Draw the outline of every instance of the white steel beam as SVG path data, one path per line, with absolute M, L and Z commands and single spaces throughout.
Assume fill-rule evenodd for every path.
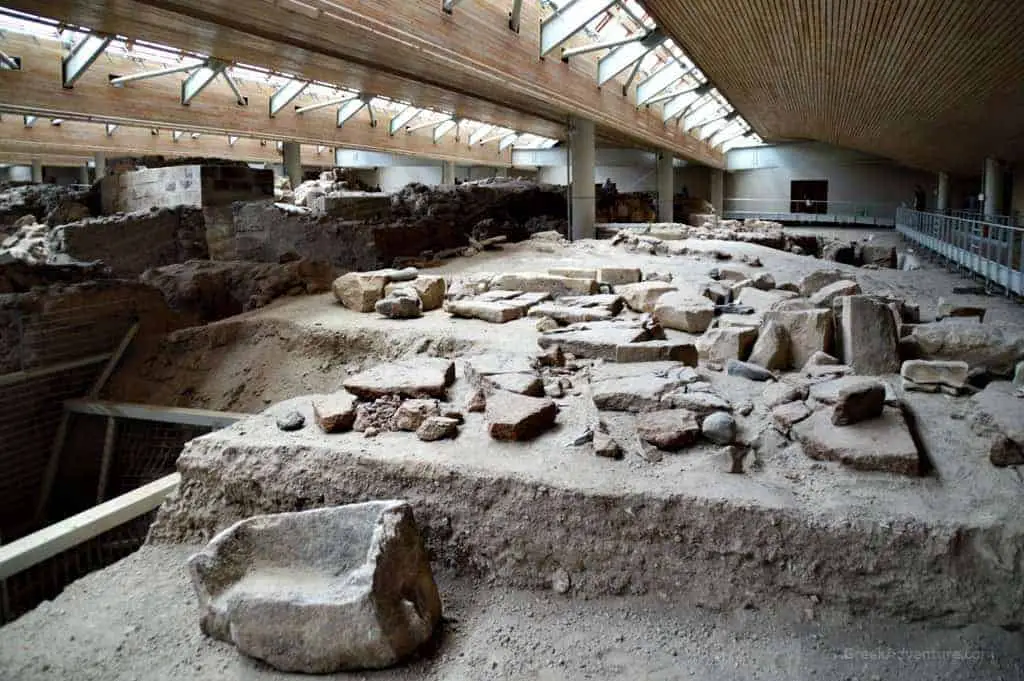
M 656 71 L 637 85 L 637 91 L 636 102 L 638 106 L 646 104 L 648 100 L 656 96 L 675 83 L 687 72 L 679 63 L 674 60 Z
M 660 29 L 655 29 L 642 38 L 639 42 L 632 42 L 616 49 L 601 58 L 598 63 L 598 85 L 602 86 L 616 77 L 627 69 L 639 63 L 653 50 L 662 44 L 666 39 Z
M 339 105 L 357 98 L 357 95 L 345 95 L 340 97 L 334 98 L 295 109 L 295 113 L 300 115 L 309 112 L 332 106 Z
M 422 109 L 409 105 L 393 117 L 389 123 L 389 135 L 394 136 L 400 130 L 410 123 L 421 113 Z
M 172 141 L 176 142 L 181 138 L 184 133 L 184 131 L 171 130 L 171 135 Z
M 234 135 L 229 135 L 228 138 L 228 142 L 229 146 L 234 146 L 234 144 L 238 141 L 239 137 L 240 136 Z
M 105 123 L 105 132 L 108 137 L 113 136 L 113 134 L 116 130 L 119 124 Z
M 275 91 L 271 96 L 269 100 L 269 114 L 272 118 L 304 91 L 309 84 L 307 80 L 291 79 Z
M 619 40 L 600 42 L 569 48 L 563 48 L 561 57 L 563 61 L 567 61 L 571 57 L 592 52 L 609 49 L 613 49 L 641 41 L 646 36 L 637 34 Z
M 38 119 L 38 117 L 34 115 L 23 115 L 23 122 L 25 127 L 29 128 L 33 127 L 33 126 Z
M 458 123 L 453 119 L 449 119 L 440 123 L 434 128 L 433 135 L 433 140 L 436 145 L 444 136 L 454 129 L 458 128 Z
M 554 14 L 543 21 L 541 27 L 541 41 L 540 52 L 542 58 L 560 46 L 597 17 L 616 4 L 617 0 L 574 0 L 562 7 Z
M 144 80 L 193 70 L 206 64 L 205 60 L 195 63 L 178 65 L 156 70 L 120 76 L 111 76 L 109 81 L 111 85 L 118 87 L 130 82 Z
M 665 104 L 663 108 L 663 120 L 667 122 L 679 116 L 683 115 L 697 102 L 704 98 L 710 90 L 706 83 L 705 85 L 678 94 L 670 101 Z
M 499 151 L 503 151 L 510 146 L 514 145 L 515 142 L 518 138 L 518 133 L 511 133 L 501 138 L 499 142 Z
M 112 41 L 112 37 L 96 33 L 90 33 L 70 50 L 69 54 L 62 59 L 62 75 L 63 87 L 71 88 L 82 75 L 102 53 Z
M 21 66 L 19 58 L 11 56 L 0 50 L 0 67 L 4 70 L 20 70 Z
M 237 84 L 234 79 L 226 68 L 221 70 L 221 74 L 229 86 L 236 98 L 236 103 L 240 106 L 246 106 L 248 103 L 247 97 L 243 96 Z
M 461 2 L 461 0 L 442 0 L 442 11 L 448 14 L 452 13 L 453 8 Z
M 336 123 L 337 127 L 341 127 L 367 105 L 367 101 L 361 98 L 355 98 L 345 101 L 339 108 L 337 114 L 337 119 Z
M 208 86 L 225 68 L 223 64 L 215 63 L 211 61 L 195 69 L 182 84 L 181 89 L 181 104 L 186 106 Z
M 428 127 L 433 127 L 438 125 L 443 122 L 452 118 L 449 114 L 443 119 L 439 121 L 432 121 L 421 123 L 417 125 L 408 127 L 407 132 L 411 133 Z
M 470 136 L 468 142 L 470 146 L 474 146 L 479 143 L 481 143 L 492 130 L 494 126 L 487 124 L 482 124 Z

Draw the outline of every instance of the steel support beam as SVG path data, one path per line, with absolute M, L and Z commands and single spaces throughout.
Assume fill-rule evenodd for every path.
M 357 99 L 357 95 L 347 95 L 336 98 L 334 98 L 302 107 L 296 108 L 295 113 L 299 115 L 332 106 L 343 104 L 353 99 Z
M 23 115 L 23 121 L 24 127 L 29 128 L 33 127 L 35 123 L 38 119 L 38 117 L 34 115 Z
M 172 129 L 171 134 L 172 141 L 176 142 L 183 136 L 184 132 L 182 131 L 173 130 Z
M 130 82 L 145 80 L 183 72 L 191 71 L 205 65 L 205 60 L 190 64 L 184 64 L 151 71 L 121 76 L 110 76 L 110 83 L 111 85 L 120 87 Z
M 458 5 L 462 0 L 442 0 L 442 11 L 448 14 L 451 14 L 454 7 Z
M 247 99 L 242 94 L 236 82 L 226 68 L 221 70 L 221 74 L 234 94 L 236 99 L 236 103 L 240 106 L 246 106 L 248 103 Z
M 600 42 L 569 48 L 563 48 L 561 57 L 563 61 L 567 61 L 572 57 L 597 51 L 613 49 L 639 42 L 646 36 L 644 35 L 633 35 L 619 40 Z
M 602 86 L 616 77 L 627 69 L 639 63 L 653 50 L 662 44 L 666 38 L 660 29 L 655 29 L 642 38 L 639 42 L 632 42 L 616 49 L 601 58 L 598 63 L 598 85 Z
M 590 22 L 616 4 L 617 0 L 573 0 L 541 23 L 540 57 L 546 56 L 580 31 Z
M 636 104 L 640 106 L 647 103 L 649 99 L 653 98 L 675 83 L 688 72 L 677 61 L 672 61 L 649 76 L 643 81 L 637 85 Z
M 514 145 L 519 136 L 517 133 L 512 133 L 503 137 L 499 142 L 499 151 L 503 151 L 507 148 Z
M 112 41 L 112 37 L 96 33 L 90 33 L 70 50 L 69 54 L 62 59 L 62 82 L 64 88 L 72 88 L 74 84 L 96 60 Z
M 723 120 L 730 120 L 734 118 L 738 115 L 736 111 L 725 111 L 713 115 L 709 118 L 698 121 L 700 122 L 687 123 L 688 130 L 693 130 L 697 128 L 705 128 L 710 124 Z M 698 137 L 703 140 L 703 136 Z
M 11 56 L 0 50 L 0 67 L 4 70 L 20 70 L 21 66 L 19 58 Z
M 470 136 L 468 142 L 470 146 L 474 146 L 482 142 L 486 138 L 487 134 L 493 130 L 493 126 L 485 124 L 480 126 Z
M 233 135 L 229 135 L 228 138 L 228 142 L 229 146 L 234 146 L 237 141 L 239 140 L 239 136 Z
M 364 108 L 368 106 L 367 101 L 361 98 L 355 98 L 344 102 L 338 109 L 336 123 L 337 127 L 341 127 L 350 119 Z
M 454 119 L 449 119 L 440 123 L 434 128 L 433 135 L 433 140 L 436 145 L 444 136 L 454 129 L 457 130 L 458 124 Z
M 224 70 L 224 64 L 214 64 L 212 61 L 194 70 L 182 84 L 181 89 L 181 104 L 187 106 L 197 96 Z
M 291 79 L 272 94 L 269 101 L 269 114 L 272 118 L 304 91 L 309 84 L 307 80 Z
M 109 137 L 113 135 L 116 130 L 118 126 L 117 124 L 107 123 L 105 126 L 105 134 Z
M 518 34 L 520 31 L 522 3 L 522 0 L 514 0 L 512 9 L 509 14 L 509 29 Z
M 408 127 L 407 130 L 408 133 L 412 133 L 426 128 L 434 127 L 445 121 L 451 120 L 452 116 L 448 116 L 440 121 L 432 121 L 421 123 L 417 125 Z
M 418 116 L 422 110 L 414 106 L 409 105 L 393 117 L 389 124 L 389 134 L 392 136 L 396 135 L 398 131 L 402 129 Z

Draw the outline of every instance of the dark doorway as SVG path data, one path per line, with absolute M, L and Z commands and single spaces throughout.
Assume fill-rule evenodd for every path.
M 828 182 L 824 180 L 791 181 L 791 213 L 803 213 L 824 214 L 828 212 Z

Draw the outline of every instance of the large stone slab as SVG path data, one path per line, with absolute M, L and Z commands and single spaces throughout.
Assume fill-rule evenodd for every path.
M 801 278 L 797 284 L 801 296 L 809 298 L 823 288 L 833 283 L 844 279 L 844 273 L 836 268 L 831 270 L 816 270 Z
M 499 274 L 491 282 L 491 289 L 515 290 L 534 293 L 545 293 L 555 296 L 597 294 L 598 286 L 596 279 L 565 277 L 543 273 L 523 272 Z
M 597 270 L 597 279 L 599 283 L 615 286 L 640 282 L 642 275 L 641 270 L 637 268 L 627 268 L 605 267 Z
M 798 295 L 789 291 L 775 289 L 773 290 L 762 290 L 752 285 L 743 288 L 735 300 L 738 304 L 753 307 L 755 311 L 762 314 L 772 309 L 776 306 L 785 301 L 795 298 Z
M 581 296 L 563 296 L 557 301 L 561 304 L 574 307 L 589 308 L 602 308 L 607 310 L 614 314 L 618 314 L 624 306 L 625 302 L 620 295 L 612 294 L 600 294 Z
M 542 333 L 538 338 L 538 344 L 545 349 L 553 345 L 560 345 L 563 351 L 582 358 L 616 360 L 617 347 L 621 345 L 652 340 L 650 331 L 639 324 L 619 322 L 593 322 L 595 323 L 576 324 Z
M 827 309 L 814 309 L 812 310 L 775 310 L 765 314 L 765 322 L 775 322 L 785 331 L 789 341 L 789 352 L 791 365 L 795 367 L 803 367 L 816 352 L 830 353 L 834 344 L 834 317 L 832 311 Z
M 975 395 L 971 399 L 975 406 L 977 415 L 984 414 L 983 418 L 1020 447 L 1024 447 L 1024 399 L 1016 396 L 1013 384 L 1007 381 L 992 381 L 986 388 Z
M 878 375 L 896 373 L 900 370 L 900 358 L 898 348 L 899 328 L 892 310 L 886 303 L 864 295 L 842 297 L 842 317 L 841 321 L 842 351 L 844 363 L 852 367 L 856 373 L 866 375 Z
M 634 343 L 622 344 L 616 347 L 615 361 L 620 363 L 637 362 L 652 362 L 669 361 L 680 362 L 689 366 L 696 366 L 698 361 L 698 354 L 695 344 L 683 341 L 669 340 L 652 340 Z
M 670 376 L 660 376 L 653 372 L 613 378 L 591 382 L 591 393 L 594 404 L 600 411 L 621 411 L 638 413 L 667 408 L 662 402 L 662 397 L 674 390 L 683 386 L 688 382 L 688 377 Z
M 570 324 L 583 322 L 604 321 L 612 319 L 615 315 L 606 308 L 598 307 L 579 307 L 557 303 L 541 303 L 531 308 L 528 314 L 531 317 L 548 317 L 562 324 Z
M 911 332 L 901 340 L 901 348 L 908 357 L 935 360 L 950 360 L 967 362 L 971 371 L 983 370 L 999 376 L 1012 377 L 1017 362 L 1024 360 L 1024 327 L 1006 324 L 982 324 L 957 320 L 950 320 L 941 322 L 916 325 Z
M 856 281 L 848 280 L 839 280 L 828 285 L 822 288 L 810 297 L 810 303 L 816 307 L 832 309 L 833 301 L 838 297 L 856 295 L 861 293 L 861 289 L 859 285 Z
M 756 341 L 748 359 L 750 363 L 755 364 L 770 370 L 784 370 L 790 366 L 790 343 L 788 334 L 781 324 L 773 320 L 768 320 L 761 327 Z
M 809 417 L 793 425 L 790 431 L 792 437 L 801 444 L 805 453 L 813 459 L 838 462 L 855 470 L 887 472 L 913 476 L 919 475 L 921 466 L 919 453 L 906 421 L 898 408 L 886 407 L 880 417 L 843 427 L 837 427 L 832 424 L 830 410 L 818 410 Z
M 558 409 L 551 399 L 533 397 L 502 391 L 497 391 L 487 397 L 485 413 L 489 433 L 492 439 L 522 441 L 533 439 L 549 429 L 554 425 Z
M 677 290 L 677 287 L 667 283 L 658 281 L 647 281 L 638 283 L 615 286 L 615 292 L 623 298 L 627 306 L 633 311 L 640 312 L 652 313 L 659 298 L 666 293 Z
M 376 501 L 361 504 L 253 517 L 241 521 L 220 533 L 200 552 L 189 559 L 190 576 L 199 602 L 201 630 L 207 635 L 236 646 L 239 651 L 282 671 L 315 674 L 389 667 L 410 656 L 429 639 L 441 616 L 442 606 L 426 552 L 409 505 L 401 501 Z
M 663 327 L 691 333 L 704 333 L 714 319 L 715 313 L 715 306 L 710 300 L 689 291 L 671 291 L 660 296 L 655 303 L 653 311 L 654 316 Z
M 450 360 L 435 358 L 418 358 L 414 359 L 381 364 L 347 378 L 343 383 L 345 389 L 361 398 L 373 399 L 387 395 L 397 394 L 406 397 L 428 397 L 445 398 L 447 386 L 455 381 L 455 364 Z
M 903 362 L 900 373 L 902 378 L 920 385 L 943 385 L 957 389 L 964 388 L 967 382 L 969 367 L 967 363 L 962 361 L 916 360 L 908 360 Z
M 835 405 L 840 398 L 840 394 L 843 390 L 857 385 L 868 379 L 862 376 L 846 375 L 811 384 L 808 388 L 808 399 L 827 405 Z M 890 405 L 899 405 L 899 397 L 887 382 L 882 382 L 885 389 L 885 402 Z
M 740 328 L 716 328 L 710 329 L 697 340 L 697 348 L 700 357 L 706 360 L 724 363 L 730 359 L 746 360 L 755 343 L 758 333 L 756 328 Z
M 839 426 L 848 426 L 880 416 L 885 405 L 886 386 L 877 380 L 861 379 L 857 381 L 852 381 L 847 385 L 839 390 L 832 414 L 832 424 Z

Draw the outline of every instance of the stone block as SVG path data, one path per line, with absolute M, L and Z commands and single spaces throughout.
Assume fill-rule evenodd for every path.
M 407 658 L 429 639 L 441 616 L 442 606 L 426 553 L 409 504 L 399 501 L 377 501 L 346 506 L 250 517 L 221 532 L 200 552 L 189 559 L 190 576 L 199 602 L 201 630 L 207 635 L 234 645 L 241 653 L 260 660 L 281 671 L 317 674 L 390 667 Z
M 664 282 L 654 281 L 647 281 L 638 283 L 622 285 L 615 288 L 616 293 L 624 299 L 627 306 L 633 311 L 650 313 L 654 311 L 655 306 L 659 298 L 666 293 L 677 290 L 675 286 Z
M 771 416 L 774 427 L 781 433 L 788 435 L 793 425 L 802 421 L 811 415 L 811 411 L 803 401 L 792 401 L 778 405 L 771 409 Z
M 758 333 L 756 328 L 711 328 L 697 340 L 697 347 L 700 358 L 708 361 L 725 363 L 729 359 L 745 360 L 749 355 L 756 341 Z
M 653 310 L 654 317 L 663 327 L 693 333 L 704 333 L 715 317 L 715 306 L 710 300 L 687 291 L 670 291 L 660 296 L 655 303 Z
M 395 430 L 407 431 L 412 432 L 417 430 L 428 417 L 440 415 L 440 408 L 436 399 L 409 399 L 401 403 L 392 418 L 392 424 Z
M 984 321 L 986 311 L 985 307 L 960 304 L 941 297 L 938 299 L 936 319 L 941 320 L 947 318 L 976 318 L 980 321 Z
M 606 308 L 598 307 L 579 307 L 550 302 L 536 305 L 530 309 L 528 315 L 532 317 L 548 317 L 562 324 L 570 324 L 583 322 L 604 321 L 612 319 L 615 315 Z
M 335 298 L 346 308 L 359 312 L 374 312 L 376 303 L 384 296 L 384 289 L 390 280 L 387 275 L 376 272 L 349 272 L 336 279 L 333 283 L 332 288 Z
M 316 397 L 312 401 L 312 407 L 315 419 L 320 428 L 327 433 L 343 432 L 351 429 L 355 419 L 356 411 L 356 397 L 348 392 L 339 392 Z
M 866 375 L 878 375 L 896 373 L 900 370 L 900 360 L 898 348 L 898 327 L 892 311 L 888 305 L 869 296 L 856 295 L 843 297 L 841 326 L 843 362 L 852 367 L 856 373 Z
M 448 439 L 456 437 L 459 431 L 458 427 L 460 423 L 459 419 L 437 415 L 426 417 L 416 431 L 417 436 L 421 441 L 431 442 L 443 439 Z
M 801 444 L 805 453 L 813 459 L 838 462 L 855 470 L 888 472 L 912 476 L 919 476 L 921 468 L 919 453 L 904 417 L 898 408 L 886 407 L 880 417 L 844 427 L 834 427 L 829 410 L 818 410 L 807 418 L 792 426 L 791 436 Z
M 843 272 L 837 269 L 830 270 L 816 270 L 801 278 L 797 284 L 801 296 L 809 298 L 824 287 L 841 280 L 845 278 Z
M 532 293 L 546 293 L 555 297 L 567 295 L 583 295 L 596 294 L 598 290 L 597 280 L 590 278 L 575 278 L 558 276 L 542 273 L 535 273 L 526 272 L 498 274 L 491 282 L 491 289 L 513 290 Z
M 831 309 L 834 301 L 837 297 L 856 295 L 861 293 L 861 288 L 857 282 L 849 280 L 840 280 L 827 285 L 822 288 L 810 297 L 810 303 L 816 307 Z
M 680 362 L 689 366 L 696 366 L 698 361 L 698 353 L 696 347 L 693 343 L 665 340 L 651 340 L 642 342 L 616 345 L 615 361 L 620 363 L 633 362 L 673 361 Z
M 539 347 L 546 349 L 552 345 L 560 345 L 563 351 L 582 358 L 615 361 L 618 346 L 645 341 L 653 339 L 650 331 L 639 324 L 612 321 L 576 324 L 542 333 L 538 338 Z
M 769 370 L 784 370 L 790 366 L 790 342 L 788 334 L 783 326 L 775 321 L 769 320 L 762 325 L 750 355 L 748 361 Z
M 427 397 L 445 398 L 447 386 L 451 385 L 455 378 L 454 363 L 449 360 L 437 358 L 418 358 L 414 359 L 381 364 L 347 378 L 343 383 L 346 390 L 362 398 L 371 399 L 395 394 L 410 398 Z
M 487 397 L 485 415 L 490 436 L 497 440 L 523 441 L 533 439 L 554 426 L 558 410 L 554 402 L 546 398 L 539 398 L 498 391 Z
M 983 371 L 1008 378 L 1013 376 L 1017 363 L 1024 359 L 1024 328 L 1008 324 L 982 324 L 961 319 L 952 319 L 940 322 L 916 325 L 910 334 L 901 339 L 900 346 L 902 352 L 908 357 L 921 359 L 963 361 L 967 363 L 971 371 Z
M 385 296 L 389 296 L 397 287 L 411 287 L 418 292 L 421 302 L 423 311 L 430 311 L 441 308 L 444 302 L 446 293 L 446 283 L 445 278 L 441 276 L 421 274 L 409 282 L 391 283 L 385 286 Z
M 525 312 L 522 306 L 512 304 L 501 301 L 488 301 L 468 299 L 448 301 L 445 306 L 445 311 L 456 317 L 465 318 L 473 318 L 492 323 L 502 324 L 523 317 Z
M 564 268 L 548 268 L 548 274 L 560 277 L 565 277 L 579 279 L 597 279 L 597 269 L 575 268 L 566 267 Z
M 671 451 L 676 451 L 695 443 L 699 437 L 701 432 L 700 426 L 694 413 L 684 409 L 672 409 L 644 413 L 638 416 L 636 422 L 636 428 L 637 434 L 642 441 L 649 443 L 662 450 Z
M 969 368 L 968 363 L 961 361 L 914 360 L 908 360 L 903 362 L 900 373 L 901 377 L 917 384 L 939 384 L 959 389 L 966 387 Z
M 606 267 L 597 269 L 597 282 L 604 284 L 608 284 L 614 287 L 620 285 L 640 282 L 642 277 L 641 270 L 637 268 L 626 268 Z
M 775 308 L 775 306 L 782 302 L 796 297 L 794 293 L 782 290 L 762 290 L 753 286 L 743 287 L 735 301 L 739 304 L 753 307 L 758 313 L 764 313 Z
M 885 405 L 886 393 L 886 386 L 877 381 L 865 379 L 850 382 L 839 390 L 832 412 L 832 424 L 839 426 L 846 426 L 879 417 Z

